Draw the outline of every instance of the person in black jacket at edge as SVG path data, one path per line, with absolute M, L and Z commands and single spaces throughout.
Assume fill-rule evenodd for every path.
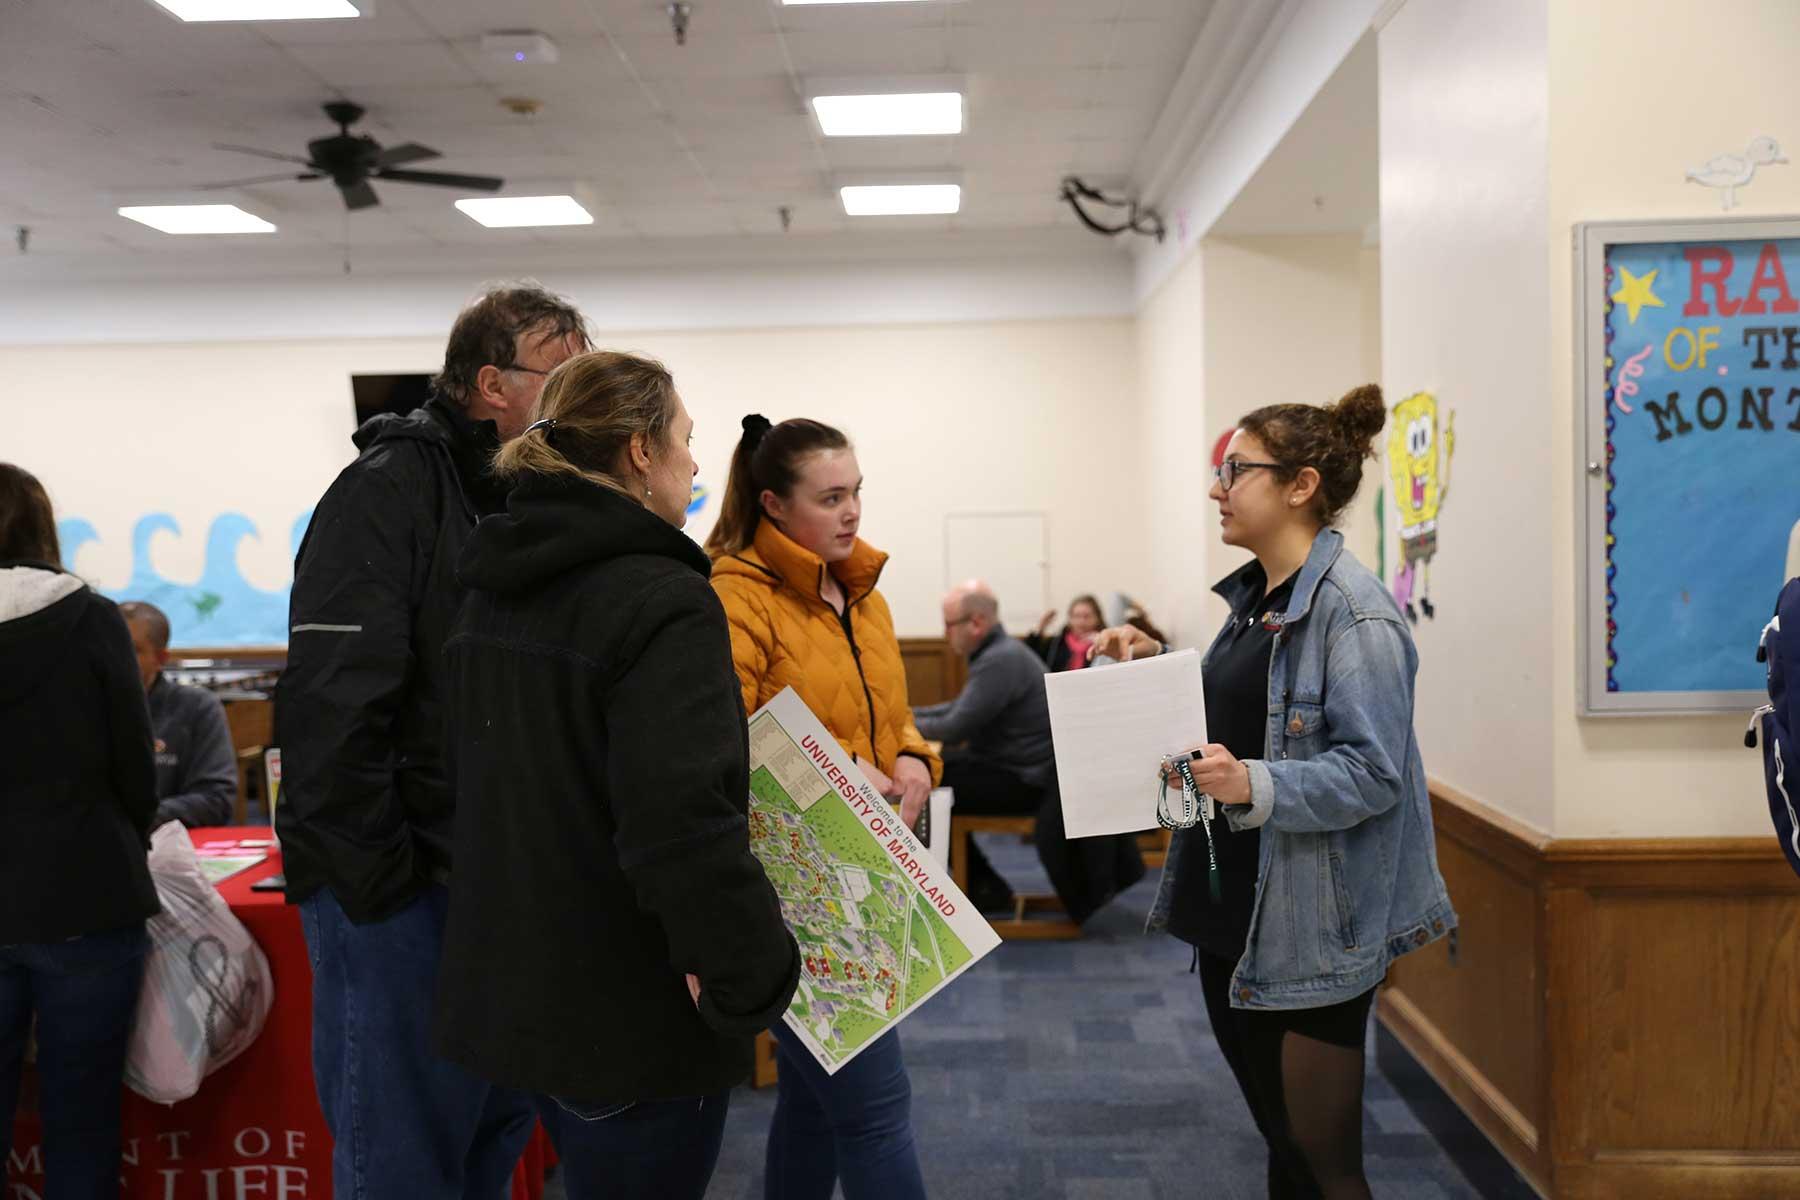
M 336 1195 L 445 1200 L 501 1196 L 534 1123 L 528 1097 L 492 1086 L 431 1054 L 428 1027 L 449 896 L 453 802 L 444 771 L 442 649 L 461 599 L 455 563 L 479 516 L 499 508 L 504 494 L 487 469 L 494 450 L 520 433 L 548 373 L 589 343 L 583 317 L 569 303 L 532 284 L 492 288 L 458 315 L 430 401 L 405 417 L 377 415 L 354 435 L 359 454 L 321 498 L 299 551 L 291 596 L 288 662 L 276 691 L 275 726 L 285 777 L 276 816 L 290 903 L 298 903 L 313 970 L 313 1065 L 319 1099 L 334 1140 L 333 1184 Z
M 9 1159 L 26 1042 L 35 1013 L 45 1196 L 118 1197 L 123 1073 L 146 952 L 145 920 L 160 909 L 147 864 L 147 838 L 156 799 L 150 719 L 126 624 L 113 603 L 62 571 L 52 505 L 38 480 L 16 466 L 0 463 L 0 1038 L 0 1180 Z
M 696 467 L 688 447 L 693 425 L 661 363 L 600 351 L 570 360 L 547 382 L 530 429 L 498 455 L 497 473 L 516 484 L 504 514 L 482 519 L 461 558 L 459 577 L 469 592 L 447 650 L 450 762 L 457 812 L 450 916 L 439 986 L 436 1046 L 445 1057 L 498 1084 L 529 1089 L 562 1161 L 570 1200 L 604 1197 L 702 1197 L 719 1153 L 731 1088 L 750 1074 L 754 1033 L 781 1019 L 798 983 L 800 959 L 771 885 L 749 847 L 747 728 L 723 609 L 709 583 L 710 560 L 682 531 Z

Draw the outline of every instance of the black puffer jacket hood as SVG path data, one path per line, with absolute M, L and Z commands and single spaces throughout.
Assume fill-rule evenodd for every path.
M 646 508 L 607 488 L 576 478 L 537 477 L 520 484 L 509 497 L 506 512 L 483 519 L 464 551 L 457 575 L 464 586 L 503 596 L 529 592 L 574 568 L 638 554 L 673 558 L 709 578 L 711 561 L 693 540 Z

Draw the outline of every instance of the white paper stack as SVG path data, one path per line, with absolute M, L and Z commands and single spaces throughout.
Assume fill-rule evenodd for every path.
M 1046 675 L 1047 694 L 1067 836 L 1072 838 L 1141 831 L 1157 827 L 1156 804 L 1161 763 L 1165 757 L 1197 749 L 1207 742 L 1201 654 L 1191 649 L 1133 662 Z

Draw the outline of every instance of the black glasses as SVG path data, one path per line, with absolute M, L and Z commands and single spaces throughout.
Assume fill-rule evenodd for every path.
M 1213 476 L 1225 492 L 1229 492 L 1240 474 L 1248 470 L 1257 469 L 1282 469 L 1283 464 L 1271 462 L 1256 462 L 1227 459 L 1213 468 Z
M 535 375 L 548 377 L 549 371 L 531 368 L 516 364 L 512 364 L 498 368 L 507 371 L 516 371 L 528 373 Z

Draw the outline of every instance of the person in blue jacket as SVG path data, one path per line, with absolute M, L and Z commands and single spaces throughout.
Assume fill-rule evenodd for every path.
M 1365 1035 L 1373 996 L 1393 959 L 1445 935 L 1457 923 L 1436 859 L 1427 781 L 1412 719 L 1417 656 L 1406 621 L 1382 582 L 1351 555 L 1332 524 L 1353 498 L 1386 416 L 1380 390 L 1368 384 L 1328 407 L 1281 403 L 1251 412 L 1233 435 L 1209 496 L 1219 509 L 1222 540 L 1255 556 L 1215 588 L 1232 610 L 1203 661 L 1209 742 L 1183 764 L 1146 764 L 1146 783 L 1182 787 L 1181 767 L 1224 813 L 1175 835 L 1150 923 L 1193 945 L 1203 994 L 1217 1039 L 1269 1146 L 1271 1197 L 1369 1198 L 1361 1145 Z M 1143 631 L 1121 626 L 1098 637 L 1095 652 L 1128 660 L 1167 648 Z

